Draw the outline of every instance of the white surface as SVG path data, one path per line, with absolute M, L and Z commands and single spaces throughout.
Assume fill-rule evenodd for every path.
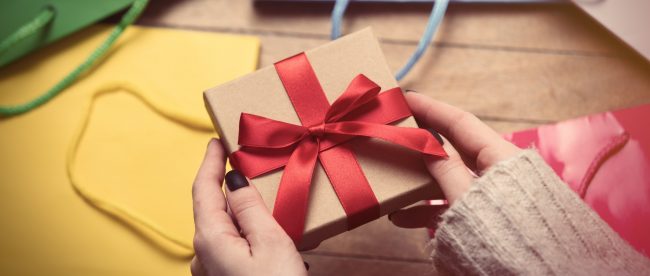
M 650 33 L 648 29 L 650 26 L 650 0 L 574 0 L 574 3 L 634 49 L 648 60 L 650 60 Z

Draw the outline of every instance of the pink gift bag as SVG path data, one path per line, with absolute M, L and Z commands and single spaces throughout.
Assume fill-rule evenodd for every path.
M 596 114 L 504 135 L 505 138 L 521 148 L 534 147 L 559 176 L 624 239 L 642 254 L 650 257 L 650 110 L 650 104 L 627 109 Z M 445 204 L 440 199 L 430 202 L 435 205 Z M 428 232 L 433 236 L 434 228 Z
M 536 128 L 507 134 L 505 138 L 522 148 L 535 147 L 544 159 L 563 180 L 624 239 L 641 253 L 650 256 L 650 130 L 650 104 L 637 107 L 596 114 Z

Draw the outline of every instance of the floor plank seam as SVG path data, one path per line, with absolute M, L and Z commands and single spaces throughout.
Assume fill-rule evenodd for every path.
M 572 50 L 548 49 L 536 48 L 495 45 L 477 44 L 472 44 L 452 42 L 436 42 L 434 47 L 449 48 L 455 48 L 479 50 L 501 51 L 506 52 L 526 53 L 535 54 L 554 55 L 571 56 L 586 57 L 609 58 L 622 58 L 611 53 L 601 52 L 595 52 Z
M 548 49 L 523 47 L 477 44 L 473 44 L 454 42 L 446 42 L 443 41 L 430 44 L 430 47 L 435 48 L 469 49 L 476 50 L 494 51 L 535 54 L 570 56 L 604 58 L 623 58 L 620 56 L 609 53 L 572 50 Z M 153 22 L 138 22 L 138 25 L 153 27 L 160 27 L 192 30 L 239 34 L 265 36 L 288 37 L 300 39 L 307 39 L 330 40 L 328 35 L 294 32 L 273 31 L 239 28 L 215 27 L 161 23 L 154 23 Z M 379 38 L 380 43 L 395 45 L 415 46 L 419 43 L 415 41 L 383 38 Z
M 487 115 L 480 115 L 476 114 L 474 115 L 483 121 L 503 122 L 516 123 L 537 124 L 541 125 L 542 124 L 548 124 L 558 122 L 555 120 L 536 119 L 532 118 L 510 118 L 502 117 Z
M 386 256 L 377 256 L 362 254 L 346 254 L 331 252 L 302 252 L 302 254 L 306 255 L 327 257 L 340 258 L 354 259 L 363 260 L 376 260 L 393 262 L 410 263 L 417 263 L 430 264 L 431 262 L 430 260 L 411 258 L 388 257 Z

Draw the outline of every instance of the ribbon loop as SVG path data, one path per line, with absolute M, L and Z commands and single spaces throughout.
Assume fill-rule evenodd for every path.
M 362 74 L 358 74 L 351 82 L 342 94 L 331 106 L 326 115 L 325 122 L 335 122 L 339 120 L 361 106 L 375 99 L 378 95 L 381 89 L 378 85 Z

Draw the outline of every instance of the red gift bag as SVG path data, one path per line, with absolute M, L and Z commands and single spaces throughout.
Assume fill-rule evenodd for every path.
M 583 198 L 586 203 L 624 239 L 637 250 L 650 258 L 650 132 L 648 120 L 650 120 L 650 104 L 637 107 L 616 111 L 597 114 L 509 134 L 504 137 L 521 148 L 534 147 L 559 176 L 575 191 Z
M 543 158 L 564 181 L 624 239 L 645 256 L 650 256 L 650 131 L 648 127 L 650 118 L 650 104 L 637 107 L 592 115 L 504 135 L 505 138 L 521 148 L 535 147 Z M 435 205 L 447 204 L 442 200 L 433 200 L 428 203 Z M 432 238 L 436 229 L 429 229 L 429 233 Z

